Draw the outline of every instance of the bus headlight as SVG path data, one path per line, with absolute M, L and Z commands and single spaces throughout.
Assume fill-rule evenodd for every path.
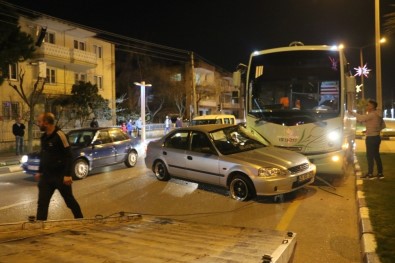
M 271 177 L 280 176 L 284 176 L 288 175 L 288 172 L 289 171 L 278 168 L 259 168 L 258 171 L 258 176 L 261 177 Z
M 328 139 L 333 142 L 336 141 L 338 141 L 340 137 L 340 133 L 337 131 L 333 131 L 328 134 Z

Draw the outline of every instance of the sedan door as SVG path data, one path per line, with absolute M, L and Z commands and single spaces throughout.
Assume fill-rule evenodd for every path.
M 188 147 L 188 139 L 189 131 L 180 131 L 178 132 L 173 132 L 164 142 L 164 147 L 161 148 L 161 154 L 163 158 L 167 164 L 169 174 L 175 176 L 183 178 L 187 178 L 187 173 L 185 165 L 186 157 L 186 151 Z
M 195 131 L 191 133 L 191 137 L 190 150 L 187 151 L 186 158 L 186 167 L 188 171 L 188 179 L 195 181 L 218 185 L 220 180 L 221 175 L 219 169 L 219 157 L 207 135 L 202 132 Z
M 130 137 L 119 129 L 112 129 L 108 131 L 111 138 L 112 138 L 115 150 L 115 160 L 118 164 L 119 163 L 124 161 L 131 147 L 131 141 Z
M 108 130 L 98 130 L 95 140 L 93 141 L 92 158 L 92 167 L 99 167 L 113 164 L 116 162 L 115 149 L 115 148 L 109 135 Z

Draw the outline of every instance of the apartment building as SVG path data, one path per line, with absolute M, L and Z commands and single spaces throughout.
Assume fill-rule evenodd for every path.
M 103 126 L 115 124 L 115 45 L 96 37 L 96 33 L 76 26 L 65 21 L 51 17 L 40 16 L 38 17 L 20 17 L 19 22 L 22 31 L 27 32 L 36 40 L 45 30 L 45 36 L 42 42 L 38 43 L 33 59 L 10 66 L 9 78 L 12 84 L 19 85 L 19 72 L 22 68 L 25 74 L 23 84 L 27 93 L 31 92 L 34 84 L 39 77 L 46 79 L 43 95 L 35 110 L 38 114 L 44 110 L 57 111 L 51 107 L 51 100 L 60 96 L 70 95 L 73 84 L 79 81 L 90 82 L 98 86 L 100 95 L 105 99 L 109 99 L 113 118 L 109 120 L 99 119 L 99 123 Z M 0 151 L 10 146 L 14 139 L 11 131 L 16 116 L 27 118 L 29 109 L 14 90 L 9 85 L 7 80 L 0 86 L 0 101 L 1 105 L 0 120 Z M 79 123 L 72 123 L 73 128 Z

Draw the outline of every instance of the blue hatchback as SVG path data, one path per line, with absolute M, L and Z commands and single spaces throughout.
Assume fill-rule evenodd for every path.
M 72 151 L 73 161 L 72 174 L 74 178 L 79 179 L 85 178 L 91 170 L 95 168 L 117 164 L 123 162 L 128 167 L 134 167 L 137 161 L 138 153 L 136 143 L 124 132 L 120 128 L 108 127 L 100 127 L 98 128 L 85 128 L 73 130 L 67 133 L 68 138 Z M 39 156 L 39 152 L 33 152 L 22 157 L 22 167 L 25 172 L 29 174 L 35 174 L 38 170 L 40 161 Z

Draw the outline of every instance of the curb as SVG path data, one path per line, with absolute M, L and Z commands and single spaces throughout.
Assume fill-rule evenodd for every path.
M 356 155 L 354 155 L 354 169 L 356 177 L 356 198 L 358 213 L 358 220 L 360 232 L 360 238 L 362 253 L 362 259 L 364 263 L 379 263 L 381 262 L 376 252 L 377 244 L 374 232 L 371 223 L 369 215 L 369 210 L 366 205 L 365 196 L 363 190 L 363 180 L 359 179 L 362 174 Z
M 12 172 L 16 172 L 23 171 L 22 167 L 19 165 L 7 165 L 9 166 L 0 167 L 0 174 L 8 173 Z

